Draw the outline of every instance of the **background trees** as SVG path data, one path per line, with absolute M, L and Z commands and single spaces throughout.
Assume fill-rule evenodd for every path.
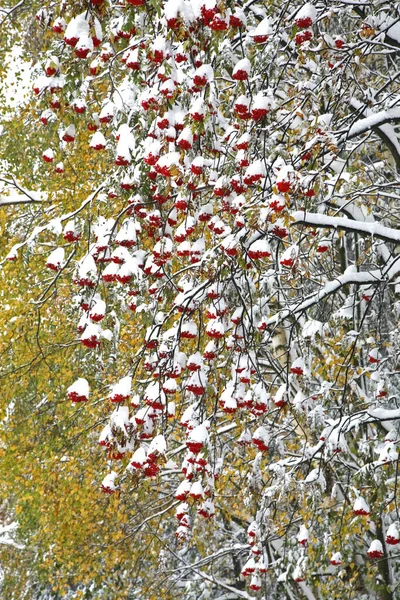
M 1 213 L 2 234 L 8 243 L 2 264 L 3 332 L 1 339 L 4 415 L 3 428 L 5 516 L 18 520 L 25 549 L 6 547 L 4 592 L 9 598 L 55 593 L 63 597 L 132 597 L 239 598 L 348 597 L 396 598 L 398 561 L 398 367 L 397 226 L 399 146 L 396 127 L 398 121 L 399 3 L 336 2 L 288 3 L 137 2 L 40 3 L 35 13 L 23 3 L 3 9 L 9 43 L 19 43 L 32 65 L 33 97 L 14 113 L 5 112 L 1 142 L 5 156 Z M 14 577 L 22 555 L 30 566 L 17 584 Z

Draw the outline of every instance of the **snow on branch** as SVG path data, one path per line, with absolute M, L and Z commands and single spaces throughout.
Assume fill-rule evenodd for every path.
M 342 5 L 343 4 L 354 6 L 365 7 L 366 7 L 370 5 L 371 4 L 370 0 L 340 0 Z
M 333 209 L 341 212 L 348 216 L 349 219 L 366 223 L 375 223 L 375 219 L 373 213 L 368 213 L 364 211 L 352 201 L 335 198 L 334 202 L 328 201 L 327 205 Z M 384 262 L 387 263 L 390 259 L 391 254 L 386 244 L 382 243 L 377 246 L 377 252 Z
M 400 271 L 400 257 L 395 257 L 382 269 L 377 269 L 370 271 L 357 272 L 355 266 L 350 266 L 344 273 L 333 280 L 328 282 L 318 291 L 312 294 L 303 301 L 296 305 L 283 310 L 269 318 L 266 322 L 266 326 L 277 326 L 283 322 L 288 317 L 297 315 L 310 308 L 327 297 L 338 291 L 343 287 L 351 284 L 358 285 L 377 285 L 383 282 L 392 280 Z
M 391 421 L 400 419 L 400 409 L 385 409 L 380 407 L 378 408 L 370 409 L 367 411 L 368 417 L 367 422 L 380 421 Z
M 365 117 L 352 125 L 347 137 L 351 138 L 372 129 L 376 132 L 383 142 L 389 149 L 392 154 L 398 169 L 400 169 L 400 144 L 395 129 L 388 121 L 391 120 L 399 120 L 400 116 L 400 109 L 398 107 L 374 113 L 364 105 L 353 97 L 350 101 L 350 107 Z
M 211 576 L 207 574 L 202 571 L 196 569 L 192 569 L 194 572 L 204 579 L 221 587 L 235 594 L 237 598 L 242 598 L 245 600 L 253 600 L 253 597 L 248 594 L 244 591 L 242 591 L 229 585 L 220 579 L 215 576 Z
M 333 217 L 322 214 L 314 213 L 310 213 L 303 211 L 298 211 L 292 214 L 294 220 L 294 224 L 303 224 L 315 227 L 339 229 L 361 234 L 365 234 L 373 236 L 388 242 L 400 244 L 400 231 L 392 228 L 386 227 L 375 222 L 365 222 L 356 220 L 352 220 L 342 217 Z
M 6 15 L 6 18 L 10 16 L 17 10 L 25 4 L 25 0 L 21 0 L 18 2 L 13 7 L 9 8 L 0 8 L 0 13 L 2 13 Z M 0 21 L 0 25 L 4 22 L 2 21 L 1 23 Z
M 376 127 L 381 126 L 393 120 L 400 121 L 400 107 L 395 107 L 395 108 L 384 110 L 377 113 L 372 113 L 366 117 L 357 121 L 357 122 L 353 124 L 348 132 L 346 137 L 349 139 L 366 132 Z
M 18 549 L 23 549 L 25 546 L 16 542 L 12 536 L 13 532 L 17 531 L 18 523 L 14 522 L 9 525 L 0 525 L 0 544 L 12 546 Z
M 379 422 L 388 432 L 393 426 L 392 422 L 400 420 L 400 409 L 387 409 L 378 407 L 376 408 L 369 408 L 365 410 L 333 420 L 328 420 L 328 425 L 324 431 L 324 437 L 327 441 L 336 431 L 336 434 L 345 435 L 361 424 L 366 424 Z M 318 450 L 322 445 L 321 440 L 317 446 Z
M 14 179 L 10 180 L 2 177 L 0 177 L 0 181 L 16 188 L 20 193 L 16 193 L 11 195 L 3 196 L 0 200 L 0 207 L 10 205 L 25 204 L 38 203 L 42 202 L 46 194 L 42 192 L 37 192 L 29 191 L 24 188 L 17 183 Z
M 40 203 L 41 201 L 42 200 L 30 199 L 18 194 L 14 194 L 16 195 L 9 196 L 4 199 L 0 200 L 0 207 L 4 206 L 8 206 L 21 204 L 25 204 Z
M 84 201 L 81 204 L 77 209 L 71 212 L 60 217 L 60 222 L 68 221 L 78 214 L 89 204 L 93 201 L 100 192 L 103 187 L 103 184 L 97 188 L 96 191 L 89 195 L 89 197 Z M 25 246 L 31 243 L 39 234 L 48 229 L 48 224 L 44 225 L 35 227 L 30 235 L 22 242 L 14 245 L 12 249 L 12 253 L 16 253 L 20 248 Z M 7 261 L 7 257 L 4 260 L 0 262 L 0 267 Z

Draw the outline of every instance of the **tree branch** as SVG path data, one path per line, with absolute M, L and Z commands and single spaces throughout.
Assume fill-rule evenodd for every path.
M 16 182 L 14 178 L 10 181 L 10 180 L 0 176 L 0 181 L 5 183 L 16 188 L 20 193 L 21 191 L 22 196 L 17 195 L 8 199 L 2 200 L 0 202 L 0 207 L 2 206 L 22 204 L 41 203 L 42 199 L 39 197 L 44 193 L 40 192 L 32 192 L 27 190 L 21 186 Z M 26 196 L 26 198 L 23 197 Z
M 354 233 L 368 235 L 396 244 L 400 244 L 400 231 L 396 229 L 383 226 L 375 222 L 367 222 L 338 217 L 333 217 L 317 213 L 310 213 L 303 211 L 298 211 L 292 214 L 295 225 L 303 224 L 318 228 L 331 228 L 348 231 Z
M 395 130 L 388 122 L 392 120 L 397 122 L 400 121 L 400 108 L 396 107 L 376 113 L 372 113 L 365 105 L 353 98 L 350 101 L 350 108 L 361 113 L 364 117 L 353 124 L 348 133 L 347 140 L 351 138 L 371 130 L 375 132 L 380 138 L 383 143 L 387 146 L 395 161 L 398 171 L 400 171 L 400 147 Z

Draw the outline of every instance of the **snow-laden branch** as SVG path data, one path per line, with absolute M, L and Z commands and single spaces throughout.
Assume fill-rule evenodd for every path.
M 354 98 L 350 99 L 350 107 L 358 112 L 364 117 L 355 123 L 353 125 L 348 133 L 348 138 L 354 137 L 370 129 L 374 130 L 379 136 L 383 142 L 389 149 L 396 163 L 398 169 L 400 169 L 400 144 L 394 127 L 387 122 L 390 120 L 399 120 L 400 116 L 400 108 L 398 107 L 374 113 L 362 103 Z
M 148 523 L 156 518 L 158 518 L 167 513 L 177 506 L 179 505 L 179 501 L 173 501 L 165 508 L 153 514 L 146 518 L 138 525 L 134 528 L 133 532 L 130 533 L 122 540 L 125 541 L 133 536 Z
M 5 206 L 17 205 L 21 204 L 25 204 L 40 203 L 41 201 L 42 200 L 30 199 L 25 197 L 21 195 L 16 194 L 11 196 L 7 196 L 5 199 L 1 199 L 0 202 L 0 207 Z
M 389 421 L 396 420 L 400 419 L 400 409 L 386 409 L 378 407 L 380 408 L 369 409 L 367 412 L 368 417 L 366 422 L 381 421 Z
M 10 8 L 0 8 L 0 13 L 2 13 L 6 15 L 4 20 L 0 22 L 0 25 L 10 16 L 17 10 L 25 4 L 25 0 L 20 0 L 17 4 Z
M 242 598 L 245 600 L 253 600 L 251 596 L 246 592 L 232 586 L 223 581 L 218 577 L 214 575 L 210 575 L 199 569 L 195 567 L 194 563 L 190 564 L 184 557 L 181 553 L 177 553 L 170 547 L 169 550 L 177 560 L 178 560 L 184 565 L 182 568 L 197 575 L 202 578 L 226 590 L 231 593 L 233 593 L 235 598 Z M 232 551 L 236 550 L 233 546 Z
M 79 207 L 75 210 L 60 217 L 59 221 L 62 222 L 70 220 L 86 207 L 91 202 L 93 201 L 103 188 L 103 183 L 93 193 L 89 195 L 87 199 L 83 201 Z M 14 245 L 11 250 L 15 255 L 19 249 L 29 244 L 34 241 L 37 236 L 44 231 L 48 229 L 49 225 L 48 224 L 41 226 L 35 227 L 32 232 L 24 241 Z M 0 267 L 7 261 L 6 257 L 4 260 L 0 262 Z
M 0 181 L 16 188 L 20 193 L 16 193 L 12 195 L 3 196 L 0 200 L 0 207 L 4 206 L 22 204 L 41 203 L 43 200 L 46 194 L 42 192 L 34 192 L 26 189 L 17 183 L 14 179 L 10 180 L 0 176 Z
M 12 533 L 16 531 L 18 527 L 18 523 L 14 522 L 9 525 L 4 525 L 0 526 L 0 544 L 12 546 L 18 549 L 23 549 L 25 546 L 16 542 L 12 537 Z
M 393 120 L 400 121 L 400 107 L 397 107 L 385 110 L 376 113 L 372 113 L 366 117 L 357 121 L 357 122 L 352 125 L 346 136 L 348 139 L 356 136 L 366 132 L 374 128 L 374 127 L 381 126 Z
M 375 223 L 375 219 L 373 214 L 364 212 L 363 210 L 352 201 L 335 198 L 334 202 L 328 201 L 327 203 L 330 207 L 343 213 L 353 220 L 368 223 Z M 389 261 L 391 255 L 389 250 L 384 243 L 378 245 L 377 252 L 385 263 Z
M 378 422 L 390 422 L 400 420 L 400 409 L 387 409 L 379 407 L 377 408 L 370 408 L 360 412 L 355 413 L 351 415 L 342 417 L 330 422 L 329 430 L 326 430 L 325 435 L 328 438 L 331 432 L 336 429 L 340 430 L 341 433 L 347 433 L 362 423 L 364 424 Z
M 375 222 L 368 222 L 355 220 L 339 217 L 333 217 L 322 214 L 305 212 L 306 211 L 297 211 L 291 215 L 294 219 L 294 224 L 303 224 L 315 227 L 339 229 L 361 234 L 365 234 L 373 236 L 388 242 L 400 244 L 400 231 L 396 229 L 383 226 Z
M 306 600 L 316 600 L 316 598 L 309 586 L 307 586 L 307 584 L 303 582 L 301 582 L 298 584 L 306 598 L 308 599 Z
M 340 0 L 341 4 L 346 4 L 346 5 L 362 7 L 366 7 L 370 6 L 371 2 L 371 0 Z
M 328 419 L 328 425 L 324 431 L 324 440 L 320 440 L 314 450 L 317 451 L 321 449 L 325 443 L 325 441 L 328 441 L 332 435 L 344 435 L 363 424 L 367 424 L 379 422 L 388 432 L 393 428 L 393 422 L 400 420 L 400 409 L 387 409 L 378 407 L 376 408 L 369 408 L 362 411 L 359 411 L 351 415 L 347 415 L 334 420 Z M 301 459 L 297 464 L 301 464 Z
M 377 285 L 383 282 L 390 282 L 400 271 L 400 257 L 394 257 L 384 268 L 367 271 L 357 272 L 355 266 L 350 266 L 344 273 L 333 280 L 327 282 L 317 291 L 298 304 L 282 310 L 271 317 L 266 322 L 266 326 L 276 326 L 282 323 L 286 318 L 296 316 L 336 292 L 343 287 L 351 284 L 358 285 Z M 330 219 L 322 215 L 313 215 L 324 219 Z M 303 215 L 303 211 L 299 211 L 299 214 Z M 372 226 L 375 224 L 367 224 Z
M 327 297 L 336 292 L 343 287 L 351 284 L 360 285 L 376 285 L 384 281 L 381 270 L 377 270 L 361 272 L 354 271 L 352 266 L 343 273 L 335 279 L 326 283 L 318 292 L 312 294 L 303 301 L 296 305 L 283 310 L 271 317 L 266 322 L 266 326 L 278 325 L 287 318 L 291 316 L 295 316 L 316 304 Z M 393 262 L 397 262 L 396 274 L 400 269 L 400 262 L 396 258 Z
M 194 563 L 173 569 L 176 571 L 188 571 L 193 570 L 193 568 L 203 567 L 212 562 L 220 558 L 225 556 L 230 555 L 236 552 L 248 552 L 250 548 L 250 544 L 234 544 L 236 545 L 227 548 L 223 548 L 219 550 L 214 553 L 203 558 Z
M 202 571 L 195 569 L 191 569 L 201 577 L 227 590 L 232 593 L 238 598 L 242 598 L 245 600 L 253 600 L 253 597 L 246 592 L 242 591 L 227 584 L 223 581 L 215 576 L 211 576 L 207 574 Z

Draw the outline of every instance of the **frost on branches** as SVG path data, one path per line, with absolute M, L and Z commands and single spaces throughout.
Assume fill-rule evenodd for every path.
M 104 153 L 105 161 L 91 196 L 71 212 L 57 214 L 58 226 L 36 223 L 28 238 L 9 249 L 8 260 L 18 260 L 51 230 L 53 243 L 43 261 L 43 277 L 74 289 L 71 302 L 80 348 L 99 367 L 114 355 L 113 380 L 104 394 L 101 371 L 81 373 L 78 365 L 65 395 L 72 402 L 71 413 L 99 400 L 109 416 L 98 438 L 104 453 L 104 471 L 99 477 L 99 493 L 129 495 L 150 481 L 158 488 L 160 503 L 143 518 L 157 517 L 165 570 L 187 598 L 395 598 L 399 591 L 398 443 L 400 438 L 399 371 L 400 331 L 398 228 L 400 148 L 396 127 L 400 119 L 398 75 L 400 64 L 400 3 L 317 1 L 311 3 L 223 2 L 212 0 L 92 0 L 83 7 L 68 1 L 41 9 L 35 18 L 45 46 L 33 76 L 38 126 L 44 128 L 42 148 L 37 148 L 38 165 L 51 177 L 60 176 L 74 145 L 91 130 L 85 153 Z M 134 332 L 127 353 L 124 331 L 128 325 Z

